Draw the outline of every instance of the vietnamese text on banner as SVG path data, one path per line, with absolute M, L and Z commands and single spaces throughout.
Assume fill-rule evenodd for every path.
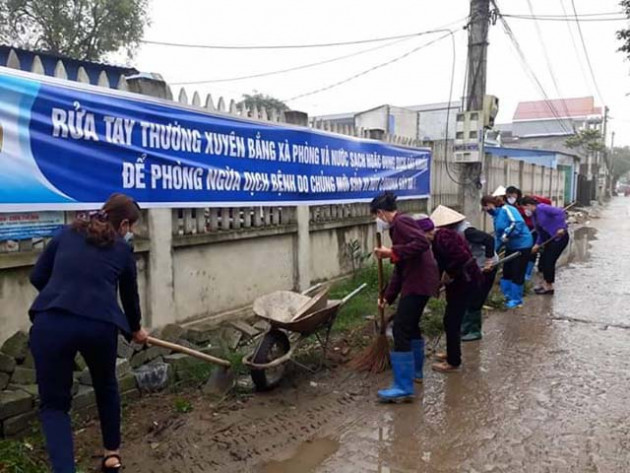
M 177 207 L 322 204 L 368 201 L 381 191 L 392 190 L 401 198 L 424 198 L 430 195 L 430 149 L 395 146 L 373 140 L 361 139 L 281 124 L 261 122 L 212 113 L 172 102 L 0 68 L 0 147 L 0 211 L 57 210 L 94 208 L 116 192 L 126 193 L 146 207 Z

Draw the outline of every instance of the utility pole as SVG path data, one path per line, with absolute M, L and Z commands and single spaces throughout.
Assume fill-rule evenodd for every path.
M 470 23 L 468 27 L 468 61 L 467 92 L 465 102 L 465 111 L 482 110 L 486 90 L 488 35 L 490 23 L 490 0 L 470 0 Z M 463 195 L 463 210 L 468 219 L 472 224 L 481 228 L 481 209 L 480 200 L 482 195 L 480 177 L 482 173 L 485 156 L 481 154 L 479 163 L 471 163 L 461 164 L 460 171 L 461 191 Z
M 612 178 L 611 171 L 612 173 L 612 166 L 610 165 L 609 158 L 608 150 L 606 145 L 607 141 L 607 131 L 608 125 L 609 107 L 605 105 L 604 110 L 603 126 L 602 139 L 604 147 L 603 154 L 603 163 L 606 167 L 607 173 L 606 171 L 605 176 L 603 190 L 603 194 L 600 198 L 606 198 L 610 187 L 609 183 Z M 601 168 L 602 164 L 601 162 L 597 168 Z

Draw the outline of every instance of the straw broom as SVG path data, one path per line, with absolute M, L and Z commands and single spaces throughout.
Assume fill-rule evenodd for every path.
M 350 366 L 359 371 L 368 371 L 372 373 L 379 373 L 389 368 L 390 364 L 389 354 L 390 348 L 386 333 L 387 324 L 385 317 L 385 309 L 379 306 L 379 323 L 377 336 L 370 346 L 365 349 L 364 351 L 351 361 Z M 384 296 L 384 287 L 383 262 L 381 258 L 377 258 L 379 300 L 382 300 Z M 377 247 L 381 248 L 382 244 L 381 233 L 376 233 Z

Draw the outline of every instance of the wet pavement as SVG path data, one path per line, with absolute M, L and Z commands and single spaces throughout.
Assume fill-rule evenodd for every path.
M 630 200 L 622 197 L 614 200 L 589 227 L 577 229 L 568 255 L 569 263 L 558 275 L 555 297 L 530 295 L 524 308 L 512 312 L 494 313 L 485 320 L 484 341 L 464 344 L 464 367 L 460 373 L 445 375 L 433 373 L 425 366 L 425 381 L 414 403 L 402 405 L 378 405 L 369 399 L 348 410 L 334 428 L 320 428 L 316 437 L 281 453 L 257 470 L 269 473 L 410 472 L 630 472 L 630 283 Z

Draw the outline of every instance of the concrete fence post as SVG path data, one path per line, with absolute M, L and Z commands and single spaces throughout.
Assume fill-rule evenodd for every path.
M 173 221 L 172 217 L 173 209 L 149 209 L 147 220 L 150 238 L 149 247 L 149 255 L 147 267 L 147 314 L 145 325 L 152 327 L 164 325 L 177 319 L 174 291 L 173 252 Z M 130 92 L 161 98 L 168 99 L 170 94 L 166 82 L 158 74 L 139 74 L 139 75 L 127 77 L 127 83 Z

